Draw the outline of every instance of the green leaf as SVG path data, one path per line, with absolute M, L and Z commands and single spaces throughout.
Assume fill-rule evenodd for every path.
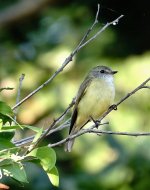
M 0 163 L 0 167 L 8 165 L 13 164 L 13 163 L 12 159 L 3 159 L 5 160 L 1 160 Z
M 15 130 L 9 129 L 11 130 L 4 131 L 0 131 L 0 138 L 6 139 L 10 141 L 14 136 L 15 134 Z
M 4 125 L 6 122 L 9 122 L 11 126 L 12 119 L 8 116 L 1 113 L 0 114 L 0 118 L 3 122 Z
M 15 133 L 15 131 L 13 130 L 9 130 L 4 132 L 2 130 L 0 133 L 0 150 L 11 148 L 13 148 L 15 146 L 11 141 Z
M 43 129 L 41 127 L 40 129 L 35 136 L 32 142 L 35 143 L 40 137 L 43 133 Z
M 40 147 L 35 149 L 28 154 L 27 156 L 33 156 L 39 159 L 40 160 L 40 164 L 43 168 L 46 171 L 50 170 L 55 166 L 56 160 L 56 156 L 55 152 L 52 148 L 45 146 L 44 147 Z
M 10 141 L 3 139 L 0 138 L 0 150 L 11 148 L 15 147 L 14 146 L 13 143 L 10 142 Z
M 5 130 L 14 129 L 20 129 L 21 128 L 22 129 L 27 128 L 32 130 L 33 131 L 37 132 L 41 131 L 41 128 L 36 127 L 32 126 L 24 125 L 18 125 L 10 126 L 4 125 L 6 126 L 2 126 L 1 130 Z
M 8 140 L 3 138 L 0 138 L 0 150 L 2 150 L 15 147 L 15 145 Z
M 10 105 L 9 107 L 5 102 L 0 101 L 0 113 L 4 115 L 8 115 L 6 114 L 10 115 L 8 114 L 13 114 L 13 112 L 11 108 L 10 109 Z
M 14 162 L 13 164 L 7 165 L 1 167 L 2 169 L 3 175 L 7 175 L 11 177 L 19 182 L 24 183 L 28 183 L 26 173 L 22 164 L 20 163 L 18 163 Z
M 43 133 L 43 129 L 38 127 L 31 126 L 25 125 L 18 125 L 20 124 L 12 126 L 8 126 L 6 125 L 2 126 L 0 130 L 4 131 L 12 129 L 16 130 L 17 129 L 21 129 L 19 128 L 23 129 L 26 128 L 30 129 L 35 132 L 38 133 L 42 134 Z
M 8 122 L 11 124 L 12 120 L 9 115 L 13 115 L 13 112 L 10 106 L 9 106 L 4 102 L 0 101 L 0 119 L 2 119 L 4 125 L 7 121 Z
M 37 132 L 41 131 L 41 128 L 27 125 L 23 125 L 22 127 L 30 129 L 33 131 Z M 43 129 L 42 128 L 42 130 L 43 130 Z
M 12 126 L 3 125 L 5 126 L 2 126 L 1 131 L 13 130 L 20 129 L 20 126 L 16 125 Z
M 35 143 L 42 134 L 43 132 L 43 128 L 35 127 L 33 126 L 23 125 L 23 127 L 30 129 L 35 132 L 37 133 L 34 138 L 32 142 Z
M 59 174 L 57 168 L 55 166 L 49 171 L 47 171 L 47 174 L 50 180 L 53 185 L 58 187 L 59 185 Z

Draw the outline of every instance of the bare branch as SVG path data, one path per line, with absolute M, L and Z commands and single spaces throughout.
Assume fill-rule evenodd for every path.
M 61 130 L 70 126 L 70 119 L 69 119 L 66 121 L 61 125 L 56 128 L 50 130 L 50 132 L 46 135 L 48 136 L 52 134 Z M 31 142 L 32 142 L 35 136 L 33 135 L 34 136 L 30 136 L 28 137 L 15 142 L 12 142 L 17 146 L 22 146 Z M 48 130 L 43 131 L 45 132 Z
M 64 124 L 59 126 L 56 128 L 54 127 L 63 120 L 66 115 L 70 110 L 72 106 L 73 106 L 75 102 L 75 98 L 73 98 L 72 101 L 66 109 L 58 118 L 54 120 L 52 124 L 48 127 L 49 128 L 45 130 L 43 134 L 44 136 L 44 134 L 47 135 L 54 133 L 56 131 L 58 131 L 66 127 L 67 124 L 69 126 L 68 122 L 70 121 L 70 118 L 67 122 L 66 120 Z M 14 144 L 17 146 L 21 146 L 28 143 L 32 142 L 32 140 L 33 140 L 35 136 L 34 135 L 20 140 L 18 141 L 14 141 Z M 52 129 L 51 126 L 51 125 L 53 125 Z M 55 121 L 55 125 L 53 124 Z
M 150 136 L 150 132 L 131 132 L 133 133 L 127 132 L 119 132 L 107 131 L 92 129 L 84 129 L 82 130 L 77 133 L 62 140 L 58 142 L 51 144 L 47 145 L 50 147 L 54 147 L 59 146 L 65 143 L 70 140 L 82 135 L 86 133 L 94 133 L 100 135 L 117 135 L 132 136 L 136 136 L 134 137 L 143 136 Z
M 150 86 L 144 86 L 141 88 L 145 88 L 150 89 Z
M 21 91 L 22 85 L 23 79 L 24 81 L 25 74 L 21 74 L 20 78 L 19 79 L 19 85 L 17 94 L 16 103 L 17 104 L 19 102 L 20 98 Z M 14 115 L 15 115 L 14 119 L 16 122 L 16 120 L 18 109 L 16 109 L 18 108 L 14 109 Z
M 83 44 L 80 46 L 79 50 L 85 46 L 96 38 L 97 38 L 97 36 L 101 34 L 105 29 L 111 25 L 116 25 L 119 21 L 124 15 L 119 16 L 117 19 L 116 19 L 110 22 L 109 22 L 105 25 L 92 37 Z
M 13 109 L 14 109 L 19 106 L 24 102 L 31 97 L 49 83 L 61 72 L 62 72 L 69 62 L 71 62 L 73 58 L 78 52 L 81 49 L 96 38 L 99 35 L 108 27 L 111 25 L 116 25 L 118 22 L 123 16 L 123 15 L 120 16 L 116 19 L 110 22 L 109 22 L 100 29 L 96 34 L 86 41 L 87 38 L 94 27 L 98 22 L 98 17 L 99 13 L 100 5 L 98 5 L 98 9 L 96 14 L 94 23 L 92 25 L 88 30 L 84 36 L 73 52 L 69 55 L 63 63 L 62 65 L 49 79 L 36 89 L 23 99 L 12 108 Z M 89 133 L 95 133 L 99 135 L 101 134 L 114 135 L 119 135 L 138 136 L 150 136 L 150 133 L 138 133 L 120 132 L 104 131 L 97 129 L 95 129 L 96 125 L 92 125 L 91 127 L 87 129 L 83 129 L 77 133 L 62 140 L 58 142 L 53 144 L 49 144 L 50 147 L 52 147 L 60 145 L 71 139 L 75 138 L 82 135 L 82 134 Z M 31 152 L 46 136 L 63 129 L 69 126 L 69 124 L 70 120 L 65 122 L 64 124 L 57 127 L 55 126 L 58 124 L 63 120 L 65 116 L 73 105 L 74 105 L 74 99 L 72 102 L 60 117 L 59 117 L 55 120 L 53 122 L 49 127 L 38 140 L 36 144 L 33 146 Z M 149 77 L 147 80 L 146 80 L 136 88 L 129 93 L 118 102 L 115 106 L 116 107 L 117 107 L 128 98 L 134 94 L 141 89 L 146 88 L 150 88 L 149 86 L 146 86 L 146 84 L 150 79 Z M 16 146 L 20 146 L 32 141 L 34 137 L 33 136 L 27 138 L 20 141 L 15 142 Z M 101 123 L 102 119 L 106 117 L 113 109 L 114 111 L 114 106 L 111 106 L 99 119 L 100 124 L 98 125 L 102 125 Z
M 28 152 L 28 153 L 32 151 L 34 148 L 38 146 L 38 145 L 50 132 L 61 120 L 62 122 L 62 120 L 74 104 L 75 99 L 74 98 L 70 104 L 69 104 L 68 108 L 64 111 L 62 115 L 55 120 L 53 122 L 49 127 L 41 136 L 37 141 Z M 57 130 L 60 130 L 60 127 L 58 127 Z
M 68 64 L 68 63 L 72 61 L 73 57 L 77 54 L 79 50 L 96 38 L 99 34 L 103 32 L 108 26 L 114 24 L 112 23 L 116 23 L 124 16 L 122 15 L 118 17 L 118 18 L 111 22 L 106 24 L 102 29 L 95 34 L 95 35 L 85 42 L 85 41 L 87 38 L 89 34 L 93 28 L 97 23 L 98 13 L 99 15 L 99 10 L 100 6 L 98 4 L 98 9 L 96 15 L 94 23 L 92 25 L 83 37 L 82 39 L 75 49 L 65 60 L 60 68 L 46 81 L 36 89 L 33 91 L 19 102 L 14 106 L 12 108 L 13 110 L 17 107 L 19 106 L 24 102 L 30 98 L 39 91 L 45 86 L 49 84 L 49 83 L 53 81 L 53 80 L 59 73 L 63 71 L 63 70 Z
M 97 12 L 95 18 L 95 20 L 91 27 L 87 30 L 86 34 L 84 35 L 77 48 L 77 49 L 80 48 L 80 47 L 84 42 L 89 35 L 92 30 L 98 22 L 99 11 L 100 9 L 100 4 L 98 4 Z
M 66 121 L 65 123 L 61 125 L 56 128 L 54 128 L 56 125 L 57 124 L 59 123 L 60 119 L 65 117 L 65 116 L 73 105 L 74 105 L 75 98 L 74 98 L 71 103 L 61 116 L 57 119 L 54 121 L 56 122 L 54 126 L 53 124 L 53 122 L 50 126 L 48 130 L 50 131 L 47 134 L 47 129 L 44 134 L 49 135 L 53 133 L 61 130 L 67 127 L 69 127 L 69 121 L 71 120 Z M 133 90 L 121 99 L 116 105 L 117 106 L 118 106 L 128 98 L 138 91 L 138 90 L 143 89 L 144 86 L 145 88 L 145 84 L 149 81 L 150 81 L 150 78 L 149 78 L 146 80 Z M 13 142 L 17 145 L 15 146 L 21 146 L 30 142 L 33 140 L 34 136 L 33 136 L 26 138 L 19 141 Z M 114 106 L 110 107 L 110 109 L 109 109 L 103 114 L 99 120 L 100 123 L 104 117 L 106 117 L 114 108 L 112 107 Z M 60 144 L 64 143 L 70 138 L 77 137 L 73 135 L 73 136 L 67 138 L 61 141 L 60 140 Z M 95 125 L 93 125 L 88 129 L 88 133 L 92 132 L 92 131 L 95 127 Z M 74 134 L 78 136 L 82 135 L 82 131 L 81 133 L 81 135 L 80 132 L 76 134 Z M 147 133 L 140 133 L 140 135 L 139 136 L 142 136 L 142 134 L 146 135 Z M 53 125 L 53 126 L 51 129 L 51 125 Z M 137 137 L 139 133 L 136 133 L 137 135 Z M 132 133 L 128 133 L 126 134 L 130 134 Z M 102 131 L 98 132 L 101 133 L 101 132 Z M 84 131 L 83 135 L 85 133 Z M 59 141 L 58 144 L 59 146 Z M 106 124 L 105 122 L 104 124 Z M 113 131 L 112 133 L 114 133 Z M 120 133 L 122 133 L 121 131 Z
M 127 99 L 129 97 L 134 94 L 139 90 L 146 87 L 147 88 L 145 85 L 146 84 L 150 81 L 150 77 L 147 79 L 136 88 L 125 96 L 124 98 L 119 101 L 116 105 L 117 106 Z
M 84 129 L 73 135 L 56 143 L 48 145 L 51 147 L 57 146 L 62 144 L 69 140 L 77 137 L 82 135 L 83 134 L 88 133 L 105 134 L 121 135 L 136 136 L 150 136 L 150 133 L 149 132 L 145 133 L 137 133 L 121 132 L 104 131 L 93 129 L 98 126 L 94 125 L 96 124 L 93 125 L 89 128 L 88 129 Z M 137 87 L 129 93 L 118 102 L 115 106 L 118 106 L 128 98 L 144 87 L 145 87 L 145 85 L 149 80 L 150 82 L 150 78 L 147 79 Z M 101 122 L 103 118 L 104 119 L 113 109 L 114 111 L 114 107 L 112 106 L 111 105 L 110 109 L 109 109 L 105 112 L 104 113 L 100 118 L 98 121 Z
M 142 89 L 144 89 L 142 88 L 146 86 L 145 85 L 149 80 L 150 82 L 150 78 L 147 79 L 136 88 L 129 93 L 118 102 L 115 106 L 117 107 L 128 98 L 134 94 L 138 91 Z M 114 107 L 113 106 L 111 107 L 105 112 L 104 113 L 99 120 L 99 122 L 101 122 L 103 118 L 107 116 L 113 109 L 114 111 Z

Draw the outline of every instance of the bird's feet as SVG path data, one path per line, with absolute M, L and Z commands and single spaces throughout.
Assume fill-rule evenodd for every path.
M 118 105 L 114 104 L 110 106 L 109 109 L 112 109 L 116 111 L 117 110 L 117 106 Z
M 95 120 L 91 115 L 90 118 L 93 122 L 94 123 L 96 128 L 98 128 L 101 122 L 99 120 Z

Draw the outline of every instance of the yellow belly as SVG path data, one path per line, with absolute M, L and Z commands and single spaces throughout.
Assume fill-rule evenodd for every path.
M 115 93 L 115 91 L 113 83 L 108 82 L 102 79 L 94 79 L 91 83 L 89 87 L 86 89 L 86 93 L 85 94 L 80 101 L 78 105 L 78 118 L 77 116 L 76 126 L 78 126 L 80 128 L 90 117 L 91 116 L 95 119 L 97 119 L 108 109 L 111 104 L 113 104 Z

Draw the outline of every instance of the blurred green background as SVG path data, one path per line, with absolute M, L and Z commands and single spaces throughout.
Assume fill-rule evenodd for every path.
M 76 46 L 88 28 L 93 22 L 99 1 L 95 0 L 80 1 L 70 0 L 6 0 L 0 2 L 0 86 L 5 87 L 9 86 L 15 89 L 11 91 L 4 91 L 1 95 L 1 100 L 6 101 L 11 107 L 15 104 L 19 78 L 22 72 L 25 74 L 21 95 L 21 98 L 23 98 L 45 81 L 59 68 L 65 59 L 72 51 Z M 46 128 L 52 121 L 55 118 L 63 112 L 75 95 L 79 86 L 85 75 L 91 68 L 97 65 L 107 65 L 120 72 L 115 76 L 116 90 L 116 102 L 150 76 L 150 2 L 146 0 L 121 1 L 117 0 L 110 1 L 106 0 L 100 0 L 101 6 L 99 19 L 100 23 L 95 28 L 92 33 L 95 32 L 107 22 L 111 21 L 123 13 L 125 15 L 116 26 L 111 26 L 92 42 L 79 52 L 73 60 L 55 80 L 19 107 L 18 121 L 24 124 L 28 124 Z M 23 189 L 46 190 L 50 189 L 71 190 L 144 190 L 150 189 L 150 141 L 149 137 L 137 137 L 139 138 L 120 136 L 99 136 L 87 134 L 77 139 L 72 153 L 65 153 L 62 146 L 54 148 L 57 154 L 57 165 L 60 175 L 60 187 L 56 188 L 52 187 L 45 173 L 35 166 L 27 164 L 27 170 L 29 183 L 23 187 L 7 179 L 6 183 L 13 189 Z M 122 104 L 121 104 L 116 112 L 112 112 L 106 119 L 111 124 L 102 128 L 116 131 L 141 132 L 150 131 L 150 90 L 144 89 L 134 95 Z M 47 138 L 48 142 L 55 142 L 65 137 L 68 133 L 68 129 Z M 19 134 L 20 139 L 31 134 L 29 130 Z M 70 112 L 66 118 L 70 117 Z

